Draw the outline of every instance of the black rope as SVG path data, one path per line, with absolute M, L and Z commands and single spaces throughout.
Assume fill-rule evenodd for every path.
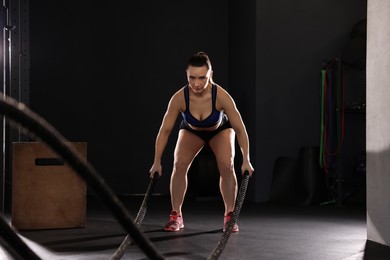
M 213 251 L 209 256 L 207 259 L 209 260 L 213 260 L 218 259 L 221 254 L 222 253 L 229 238 L 232 232 L 234 226 L 239 216 L 243 202 L 244 202 L 246 192 L 249 180 L 250 174 L 249 176 L 249 172 L 245 171 L 241 183 L 235 206 L 232 217 L 228 222 L 224 232 L 217 245 Z
M 12 121 L 21 125 L 30 133 L 35 135 L 48 145 L 64 159 L 86 182 L 111 211 L 113 215 L 127 232 L 131 235 L 134 241 L 147 256 L 152 259 L 165 259 L 156 249 L 147 237 L 141 232 L 133 221 L 133 218 L 119 199 L 101 176 L 75 149 L 58 131 L 41 117 L 29 109 L 22 103 L 20 103 L 10 97 L 2 95 L 0 99 L 0 113 L 12 120 Z
M 148 208 L 148 204 L 153 190 L 159 176 L 158 173 L 154 173 L 154 174 L 149 183 L 147 190 L 140 208 L 135 219 L 135 224 L 139 227 L 141 224 L 146 214 Z M 126 250 L 133 242 L 130 237 L 131 236 L 127 235 L 112 257 L 111 256 L 110 260 L 117 260 L 121 259 L 124 254 Z
M 18 235 L 8 224 L 4 218 L 0 215 L 0 240 L 1 244 L 11 256 L 15 259 L 41 260 L 41 258 L 32 251 L 26 244 Z

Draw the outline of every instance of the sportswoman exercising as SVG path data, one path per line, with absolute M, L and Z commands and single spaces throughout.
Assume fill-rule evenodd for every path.
M 190 57 L 186 65 L 186 70 L 188 83 L 174 94 L 170 100 L 156 139 L 155 146 L 154 162 L 149 172 L 152 176 L 156 171 L 161 177 L 162 171 L 161 158 L 177 118 L 181 113 L 182 120 L 174 153 L 174 161 L 170 184 L 171 203 L 172 207 L 169 220 L 164 229 L 168 231 L 178 231 L 184 227 L 182 207 L 187 187 L 187 174 L 193 160 L 207 142 L 215 155 L 220 175 L 220 191 L 225 205 L 224 222 L 224 230 L 232 215 L 237 194 L 237 181 L 234 168 L 235 142 L 236 137 L 242 153 L 243 161 L 241 168 L 242 174 L 247 170 L 251 176 L 255 170 L 250 163 L 249 148 L 249 141 L 246 129 L 239 112 L 232 97 L 220 86 L 212 81 L 213 72 L 210 60 L 207 54 L 203 52 L 198 52 Z M 237 224 L 233 228 L 232 232 L 236 232 L 240 229 Z

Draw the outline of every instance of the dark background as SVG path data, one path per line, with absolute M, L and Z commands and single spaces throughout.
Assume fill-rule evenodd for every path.
M 58 129 L 69 141 L 88 141 L 88 159 L 118 195 L 144 193 L 148 182 L 147 173 L 153 161 L 155 139 L 170 96 L 186 83 L 184 63 L 191 54 L 201 50 L 208 53 L 213 63 L 214 81 L 228 90 L 235 100 L 245 122 L 250 138 L 251 158 L 256 172 L 250 183 L 248 199 L 258 202 L 263 202 L 269 199 L 275 159 L 280 156 L 297 157 L 301 147 L 315 147 L 319 145 L 320 117 L 320 103 L 319 94 L 321 65 L 326 60 L 341 56 L 350 41 L 352 28 L 359 21 L 366 18 L 366 0 L 306 0 L 240 1 L 236 0 L 192 1 L 95 1 L 89 0 L 68 2 L 60 1 L 39 0 L 30 2 L 30 50 L 31 54 L 30 107 Z M 156 192 L 168 194 L 173 151 L 177 134 L 176 128 L 172 133 L 163 157 L 164 174 L 156 188 Z M 215 173 L 210 154 L 205 150 L 194 163 L 194 169 L 209 169 L 211 174 Z M 193 170 L 190 179 L 195 181 L 200 178 L 207 181 L 207 174 L 203 170 L 199 178 Z M 237 146 L 236 171 L 240 169 L 241 154 Z M 358 130 L 359 136 L 352 134 L 352 139 L 364 138 Z M 352 148 L 354 153 L 360 148 Z

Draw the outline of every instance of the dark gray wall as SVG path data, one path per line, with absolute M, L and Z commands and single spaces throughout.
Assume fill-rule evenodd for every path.
M 348 44 L 353 26 L 360 20 L 366 17 L 367 4 L 366 0 L 352 0 L 340 1 L 336 0 L 324 1 L 300 0 L 296 1 L 280 0 L 269 1 L 257 0 L 256 60 L 256 164 L 258 177 L 256 181 L 256 201 L 265 201 L 269 198 L 273 168 L 275 160 L 278 156 L 286 156 L 297 157 L 300 147 L 308 147 L 319 146 L 320 135 L 320 71 L 322 62 L 340 56 L 344 47 Z
M 88 141 L 88 158 L 118 194 L 135 193 L 144 193 L 148 180 L 146 175 L 153 161 L 155 138 L 168 102 L 172 94 L 186 83 L 185 70 L 185 63 L 190 54 L 200 50 L 206 51 L 213 60 L 215 81 L 222 85 L 226 85 L 228 80 L 228 3 L 224 1 L 150 1 L 89 1 L 72 2 L 50 1 L 31 1 L 31 108 L 42 115 L 71 141 Z M 172 155 L 177 131 L 174 131 L 164 155 L 164 175 L 155 191 L 167 193 L 172 161 Z
M 259 202 L 268 200 L 274 162 L 279 155 L 296 156 L 301 146 L 319 146 L 319 71 L 323 61 L 339 55 L 343 47 L 347 43 L 352 26 L 366 15 L 366 0 L 328 1 L 299 0 L 251 1 L 151 1 L 125 3 L 119 2 L 99 4 L 94 0 L 76 2 L 71 5 L 52 1 L 31 1 L 31 107 L 56 127 L 71 141 L 88 141 L 88 158 L 118 194 L 143 193 L 148 181 L 144 176 L 152 163 L 155 137 L 169 98 L 185 81 L 184 63 L 190 54 L 201 49 L 208 52 L 214 64 L 214 80 L 229 90 L 234 98 L 246 124 L 251 142 L 251 155 L 257 173 L 251 181 L 249 198 Z M 167 193 L 176 133 L 174 130 L 164 156 L 164 176 L 156 188 L 160 192 Z
M 231 0 L 229 8 L 229 89 L 230 93 L 235 99 L 236 105 L 240 112 L 246 127 L 249 136 L 250 144 L 250 150 L 251 162 L 255 168 L 256 172 L 251 179 L 246 198 L 253 200 L 255 195 L 257 174 L 261 172 L 256 166 L 258 159 L 256 155 L 256 115 L 255 111 L 256 107 L 256 20 L 256 0 L 245 1 Z M 240 168 L 242 161 L 241 152 L 237 143 L 236 160 L 236 172 L 240 172 Z

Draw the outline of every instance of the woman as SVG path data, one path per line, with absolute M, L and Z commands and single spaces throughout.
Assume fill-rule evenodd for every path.
M 170 183 L 171 204 L 172 208 L 169 221 L 165 226 L 165 231 L 178 231 L 184 227 L 183 215 L 181 210 L 187 188 L 187 174 L 193 160 L 207 142 L 215 155 L 220 175 L 220 191 L 225 205 L 224 224 L 224 230 L 232 215 L 237 194 L 237 181 L 234 168 L 235 142 L 235 136 L 242 151 L 243 161 L 241 168 L 242 174 L 247 170 L 251 176 L 254 170 L 250 162 L 248 136 L 243 121 L 232 97 L 220 86 L 214 83 L 212 79 L 213 72 L 210 60 L 207 54 L 203 52 L 198 52 L 190 57 L 186 66 L 188 84 L 183 87 L 172 96 L 169 103 L 156 139 L 154 161 L 150 171 L 151 176 L 157 172 L 161 177 L 162 171 L 161 158 L 178 115 L 181 114 L 182 120 L 174 153 L 174 163 Z M 236 232 L 240 230 L 236 224 L 231 231 Z

